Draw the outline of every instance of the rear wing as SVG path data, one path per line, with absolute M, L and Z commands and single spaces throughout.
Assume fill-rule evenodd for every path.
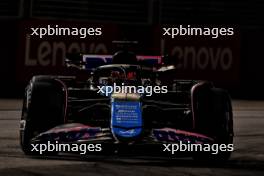
M 103 55 L 89 54 L 85 55 L 87 54 L 83 55 L 82 56 L 83 69 L 88 70 L 92 70 L 100 66 L 105 65 L 112 64 L 112 61 L 113 55 Z M 138 64 L 141 65 L 152 67 L 160 66 L 162 63 L 162 57 L 160 56 L 152 56 L 140 55 L 135 56 L 137 57 Z

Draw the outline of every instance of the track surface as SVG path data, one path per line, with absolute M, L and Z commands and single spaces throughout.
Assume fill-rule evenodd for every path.
M 84 158 L 73 156 L 66 156 L 43 158 L 34 158 L 26 157 L 21 151 L 19 146 L 18 133 L 21 104 L 21 100 L 0 100 L 0 176 L 13 175 L 29 176 L 60 175 L 72 176 L 87 175 L 113 175 L 117 176 L 122 175 L 130 176 L 151 175 L 178 175 L 182 176 L 189 175 L 240 175 L 238 176 L 250 175 L 255 176 L 259 175 L 264 176 L 264 102 L 260 101 L 243 101 L 239 100 L 233 101 L 235 129 L 235 150 L 229 162 L 221 165 L 212 165 L 196 163 L 190 158 L 178 159 L 171 160 L 132 158 L 124 157 L 88 158 Z

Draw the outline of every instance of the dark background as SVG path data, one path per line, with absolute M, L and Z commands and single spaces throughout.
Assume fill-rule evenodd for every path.
M 110 40 L 117 39 L 129 39 L 141 41 L 139 46 L 141 54 L 162 54 L 159 44 L 160 35 L 158 29 L 163 25 L 188 24 L 209 25 L 230 27 L 235 27 L 235 36 L 223 41 L 219 40 L 211 41 L 213 40 L 194 39 L 190 38 L 186 39 L 177 39 L 176 45 L 184 47 L 193 45 L 197 48 L 201 47 L 205 45 L 209 47 L 232 47 L 234 63 L 232 70 L 226 72 L 217 70 L 212 71 L 209 67 L 204 70 L 195 70 L 195 72 L 183 70 L 183 78 L 191 78 L 193 73 L 194 77 L 198 79 L 209 79 L 215 81 L 217 85 L 228 89 L 233 97 L 239 98 L 264 99 L 264 68 L 263 45 L 264 33 L 264 23 L 263 16 L 264 2 L 256 0 L 246 1 L 226 1 L 204 0 L 200 1 L 192 0 L 177 1 L 173 0 L 115 0 L 113 1 L 105 0 L 15 0 L 11 1 L 7 0 L 0 1 L 0 73 L 0 97 L 21 97 L 26 83 L 31 75 L 43 73 L 49 73 L 50 70 L 55 70 L 62 65 L 34 66 L 28 67 L 24 65 L 25 56 L 25 47 L 26 29 L 31 26 L 35 27 L 42 24 L 55 24 L 59 23 L 72 27 L 77 24 L 86 26 L 90 24 L 97 24 L 104 25 L 105 35 L 103 38 L 95 40 L 95 45 L 99 43 L 104 43 L 107 48 L 107 53 L 113 53 Z M 84 43 L 91 48 L 92 39 L 87 40 L 71 39 L 71 42 Z M 33 47 L 38 45 L 38 39 L 32 42 L 31 52 L 32 56 L 37 50 Z M 51 38 L 47 38 L 42 41 L 58 41 L 63 39 Z M 89 53 L 107 54 L 105 52 L 101 52 L 90 49 Z M 51 71 L 53 75 L 56 71 Z M 67 41 L 64 40 L 67 47 Z M 194 45 L 192 40 L 196 41 Z
M 264 68 L 263 48 L 264 30 L 264 1 L 258 0 L 246 1 L 186 0 L 60 0 L 0 0 L 0 175 L 24 175 L 28 176 L 43 175 L 125 175 L 150 176 L 161 175 L 232 175 L 264 176 L 264 157 L 263 153 L 264 139 L 264 92 Z M 202 79 L 208 79 L 214 81 L 216 85 L 228 89 L 233 99 L 234 129 L 235 133 L 234 144 L 235 150 L 227 163 L 212 164 L 193 161 L 184 158 L 164 159 L 141 157 L 137 158 L 113 156 L 77 157 L 66 154 L 56 157 L 28 157 L 24 155 L 19 144 L 19 123 L 21 115 L 23 90 L 31 76 L 37 74 L 63 74 L 63 54 L 67 51 L 75 49 L 85 51 L 85 53 L 111 54 L 115 51 L 110 42 L 117 39 L 139 40 L 138 52 L 142 54 L 155 55 L 170 53 L 176 48 L 182 51 L 186 48 L 196 52 L 194 53 L 213 51 L 211 62 L 216 60 L 218 51 L 221 55 L 226 48 L 233 54 L 230 58 L 233 64 L 226 70 L 221 69 L 221 64 L 217 63 L 215 69 L 210 64 L 203 68 L 197 69 L 190 60 L 197 62 L 202 59 L 191 54 L 180 58 L 174 57 L 174 60 L 187 61 L 186 69 L 181 67 L 174 76 L 175 78 Z M 173 40 L 160 38 L 160 30 L 163 25 L 170 26 L 176 26 L 180 24 L 199 25 L 205 27 L 214 27 L 218 26 L 235 28 L 235 35 L 211 40 L 207 37 L 177 37 Z M 41 39 L 34 37 L 28 38 L 29 27 L 44 27 L 48 24 L 57 24 L 67 27 L 77 27 L 103 26 L 104 35 L 96 38 L 90 37 L 82 40 L 77 37 L 45 37 Z M 51 51 L 43 59 L 43 52 Z M 244 99 L 262 99 L 260 100 L 246 100 Z M 42 54 L 38 55 L 40 49 Z M 164 48 L 160 47 L 165 43 Z

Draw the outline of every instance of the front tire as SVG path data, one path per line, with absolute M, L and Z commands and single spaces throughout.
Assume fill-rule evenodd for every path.
M 52 78 L 40 76 L 36 76 L 32 78 L 32 79 L 25 92 L 25 97 L 23 103 L 22 115 L 21 119 L 20 128 L 20 144 L 22 149 L 25 154 L 30 155 L 35 155 L 39 153 L 35 152 L 32 152 L 31 140 L 39 134 L 52 128 L 56 126 L 64 123 L 64 120 L 66 104 L 65 89 L 60 81 Z
M 233 138 L 234 134 L 233 129 L 233 119 L 232 106 L 230 97 L 226 91 L 222 89 L 214 88 L 210 88 L 209 90 L 205 91 L 199 95 L 198 94 L 197 101 L 198 106 L 197 113 L 196 126 L 197 132 L 204 134 L 213 138 L 218 147 L 221 145 L 225 145 L 227 151 L 222 151 L 218 150 L 218 153 L 212 154 L 211 152 L 205 153 L 199 153 L 193 157 L 197 160 L 223 162 L 229 159 L 233 150 Z

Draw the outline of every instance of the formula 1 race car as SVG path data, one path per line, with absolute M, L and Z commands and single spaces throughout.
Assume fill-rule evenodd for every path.
M 158 154 L 162 156 L 171 156 L 170 150 L 177 151 L 172 148 L 169 149 L 169 144 L 204 144 L 233 145 L 233 122 L 231 100 L 226 90 L 215 88 L 211 82 L 192 80 L 176 80 L 170 75 L 174 68 L 173 65 L 162 65 L 162 58 L 158 56 L 139 56 L 127 51 L 120 51 L 113 55 L 79 55 L 75 57 L 69 55 L 65 61 L 69 67 L 87 71 L 88 79 L 81 80 L 76 76 L 65 76 L 43 75 L 34 76 L 26 88 L 20 127 L 20 143 L 25 154 L 30 155 L 40 154 L 32 150 L 32 144 L 44 143 L 48 142 L 68 144 L 76 143 L 81 144 L 102 144 L 102 154 L 114 152 L 140 153 L 146 155 Z M 184 152 L 184 155 L 189 155 L 200 160 L 211 160 L 224 161 L 229 158 L 232 150 L 225 150 L 214 153 L 204 150 L 199 152 Z M 105 64 L 100 66 L 95 63 L 96 59 Z

